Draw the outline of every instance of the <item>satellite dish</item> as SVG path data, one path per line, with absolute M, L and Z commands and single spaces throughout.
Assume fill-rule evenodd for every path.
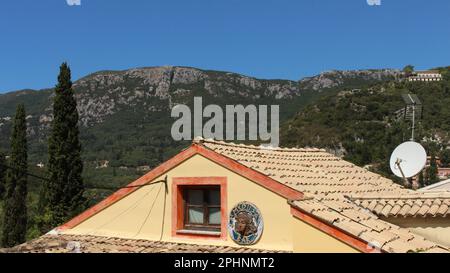
M 403 143 L 396 147 L 391 155 L 390 160 L 390 167 L 392 172 L 397 176 L 403 178 L 408 178 L 412 177 L 416 175 L 425 167 L 427 158 L 426 152 L 422 145 L 418 143 L 412 141 L 408 141 Z

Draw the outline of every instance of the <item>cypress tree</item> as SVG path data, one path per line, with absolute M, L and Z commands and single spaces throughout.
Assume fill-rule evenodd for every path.
M 428 170 L 429 171 L 428 176 L 428 182 L 429 184 L 433 184 L 439 181 L 438 175 L 438 171 L 436 159 L 435 155 L 433 154 L 431 157 L 430 162 L 430 166 Z
M 6 186 L 6 163 L 5 156 L 1 151 L 0 153 L 0 200 L 2 200 L 5 192 Z
M 26 205 L 27 191 L 27 155 L 26 122 L 25 109 L 23 104 L 18 105 L 14 121 L 11 143 L 11 157 L 10 164 L 11 168 L 7 172 L 6 196 L 5 197 L 2 242 L 3 247 L 10 247 L 24 242 L 27 228 L 27 209 Z
M 49 155 L 48 167 L 49 179 L 44 185 L 41 192 L 39 208 L 42 217 L 39 222 L 40 231 L 47 231 L 52 228 L 63 223 L 83 210 L 85 205 L 85 200 L 83 197 L 84 187 L 82 179 L 82 174 L 83 166 L 81 158 L 81 145 L 79 140 L 78 117 L 77 107 L 72 87 L 71 76 L 71 72 L 67 63 L 63 63 L 60 67 L 60 72 L 58 78 L 58 83 L 55 88 L 55 95 L 53 103 L 53 118 L 48 147 Z
M 418 180 L 419 187 L 424 187 L 426 186 L 425 181 L 424 174 L 422 170 L 419 174 L 418 179 Z

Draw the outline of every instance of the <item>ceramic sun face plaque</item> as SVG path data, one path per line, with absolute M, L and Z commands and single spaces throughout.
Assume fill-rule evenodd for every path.
M 251 245 L 256 243 L 260 238 L 262 234 L 263 230 L 263 220 L 262 215 L 258 208 L 253 204 L 249 202 L 244 201 L 235 205 L 231 211 L 229 216 L 228 223 L 228 231 L 231 237 L 237 244 L 242 245 Z

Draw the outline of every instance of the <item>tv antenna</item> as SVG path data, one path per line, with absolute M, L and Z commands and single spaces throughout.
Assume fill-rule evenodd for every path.
M 411 141 L 414 141 L 414 137 L 415 125 L 416 119 L 420 119 L 422 115 L 422 104 L 417 95 L 413 94 L 403 94 L 402 97 L 406 105 L 404 111 L 404 116 L 405 120 L 409 120 L 412 122 L 411 133 Z
M 391 155 L 390 160 L 390 165 L 391 171 L 398 177 L 402 177 L 405 183 L 405 186 L 409 186 L 408 178 L 410 178 L 416 175 L 423 170 L 426 164 L 427 157 L 426 152 L 422 145 L 416 142 L 412 141 L 408 141 L 401 144 L 395 148 Z

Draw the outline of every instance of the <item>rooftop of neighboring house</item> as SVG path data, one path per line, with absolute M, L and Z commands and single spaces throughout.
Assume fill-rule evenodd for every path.
M 418 74 L 439 74 L 440 76 L 440 72 L 435 70 L 430 70 L 426 71 L 416 71 L 413 73 Z
M 425 187 L 419 189 L 419 191 L 450 191 L 450 179 L 446 179 L 448 180 L 441 181 Z

